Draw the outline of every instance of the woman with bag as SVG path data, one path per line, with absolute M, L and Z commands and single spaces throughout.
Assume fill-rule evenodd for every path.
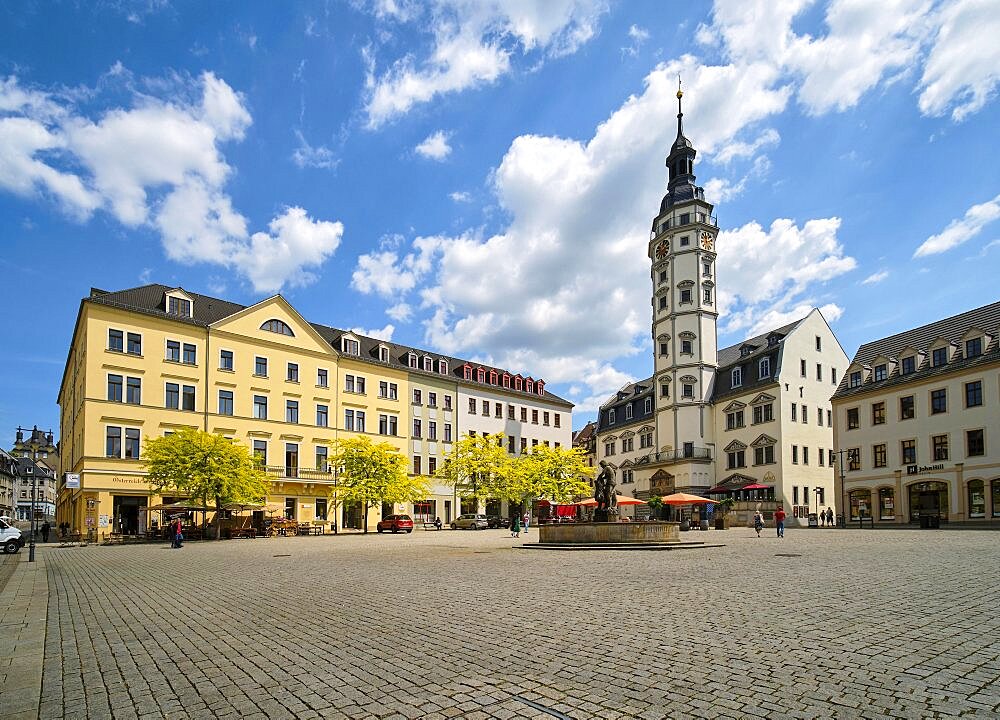
M 760 533 L 764 526 L 764 522 L 763 517 L 760 511 L 757 511 L 755 514 L 753 524 L 755 530 L 759 539 Z

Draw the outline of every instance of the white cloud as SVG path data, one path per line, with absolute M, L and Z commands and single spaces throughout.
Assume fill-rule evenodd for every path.
M 459 202 L 464 203 L 471 201 L 471 196 L 469 192 L 463 191 L 456 191 L 449 194 L 449 198 L 453 201 L 457 203 Z
M 380 329 L 373 329 L 353 328 L 352 332 L 379 340 L 387 342 L 391 341 L 395 328 L 392 324 L 388 324 Z
M 366 48 L 363 55 L 368 68 L 368 96 L 365 108 L 370 128 L 375 128 L 438 96 L 492 83 L 511 70 L 511 56 L 519 49 L 524 55 L 537 49 L 554 57 L 571 53 L 595 34 L 598 17 L 607 9 L 605 0 L 548 0 L 543 3 L 526 3 L 519 0 L 438 0 L 425 10 L 417 3 L 384 1 L 375 6 L 375 15 L 383 20 L 428 28 L 433 37 L 432 49 L 427 57 L 418 59 L 410 55 L 398 59 L 376 78 L 374 48 Z
M 339 160 L 329 148 L 323 145 L 317 146 L 310 145 L 301 132 L 296 129 L 296 135 L 299 141 L 299 145 L 294 151 L 292 157 L 293 162 L 301 169 L 308 168 L 333 169 L 339 164 Z
M 941 115 L 951 107 L 953 120 L 959 121 L 982 108 L 995 94 L 1000 75 L 1000 16 L 995 0 L 958 0 L 941 6 L 939 17 L 939 26 L 920 81 L 921 93 L 918 101 L 921 111 L 928 115 Z
M 632 45 L 621 48 L 622 55 L 637 56 L 639 48 L 649 37 L 649 32 L 643 28 L 633 24 L 629 27 L 628 36 L 632 41 Z
M 989 201 L 969 207 L 962 219 L 955 219 L 941 232 L 930 237 L 920 245 L 914 253 L 914 257 L 922 257 L 942 253 L 966 242 L 979 234 L 984 227 L 1000 218 L 1000 194 Z
M 289 208 L 270 221 L 270 233 L 250 233 L 246 219 L 234 207 L 224 188 L 232 171 L 221 150 L 222 143 L 242 140 L 253 121 L 242 95 L 208 71 L 195 80 L 183 78 L 147 79 L 147 85 L 170 97 L 134 94 L 134 107 L 109 109 L 94 120 L 83 113 L 70 93 L 60 97 L 20 87 L 15 77 L 0 83 L 0 187 L 23 196 L 42 194 L 54 199 L 81 222 L 103 209 L 127 227 L 149 226 L 159 230 L 167 257 L 180 262 L 209 262 L 237 270 L 260 292 L 273 292 L 283 286 L 310 283 L 313 271 L 335 251 L 343 231 L 342 224 L 311 220 L 301 208 Z M 107 76 L 131 78 L 129 72 L 117 64 Z M 93 103 L 98 91 L 79 90 L 74 94 Z
M 746 329 L 746 336 L 751 337 L 788 324 L 806 317 L 814 307 L 812 303 L 804 302 L 787 309 L 773 308 L 755 317 L 753 323 Z M 818 308 L 828 323 L 835 323 L 843 314 L 843 308 L 835 304 L 830 303 Z
M 443 161 L 451 153 L 452 149 L 448 142 L 450 135 L 440 130 L 429 136 L 423 141 L 415 147 L 415 151 L 422 157 L 439 161 Z
M 863 285 L 872 285 L 880 283 L 889 276 L 889 271 L 885 270 L 881 270 L 870 275 L 860 282 Z
M 410 320 L 413 314 L 413 310 L 409 304 L 404 302 L 400 302 L 390 307 L 386 310 L 386 314 L 393 319 L 399 322 L 406 322 Z

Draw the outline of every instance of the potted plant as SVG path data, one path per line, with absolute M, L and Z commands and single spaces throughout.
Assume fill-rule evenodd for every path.
M 661 497 L 654 495 L 647 500 L 647 504 L 650 509 L 650 514 L 653 519 L 658 520 L 662 520 L 662 509 L 663 505 Z
M 718 503 L 717 508 L 718 514 L 715 520 L 715 530 L 724 530 L 729 528 L 729 524 L 728 515 L 735 504 L 735 500 L 731 497 L 728 497 Z

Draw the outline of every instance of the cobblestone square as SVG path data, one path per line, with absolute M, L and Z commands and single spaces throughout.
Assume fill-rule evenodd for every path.
M 789 530 L 785 539 L 734 529 L 686 536 L 726 543 L 724 548 L 666 552 L 554 552 L 515 550 L 508 531 L 444 531 L 395 536 L 352 536 L 189 543 L 179 552 L 160 546 L 39 548 L 49 589 L 39 716 L 45 718 L 729 718 L 911 718 L 1000 716 L 1000 534 L 983 531 L 873 531 Z

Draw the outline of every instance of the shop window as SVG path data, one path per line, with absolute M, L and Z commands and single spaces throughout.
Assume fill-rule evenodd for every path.
M 968 496 L 969 518 L 985 518 L 986 514 L 986 508 L 985 485 L 984 480 L 973 480 L 968 483 Z
M 895 519 L 894 500 L 894 490 L 891 488 L 883 488 L 879 490 L 879 519 L 885 521 L 891 521 Z
M 871 490 L 863 489 L 852 490 L 849 494 L 850 516 L 850 520 L 858 520 L 862 517 L 871 517 Z
M 992 517 L 1000 517 L 1000 479 L 994 479 L 991 483 L 992 491 L 991 493 L 992 497 Z

